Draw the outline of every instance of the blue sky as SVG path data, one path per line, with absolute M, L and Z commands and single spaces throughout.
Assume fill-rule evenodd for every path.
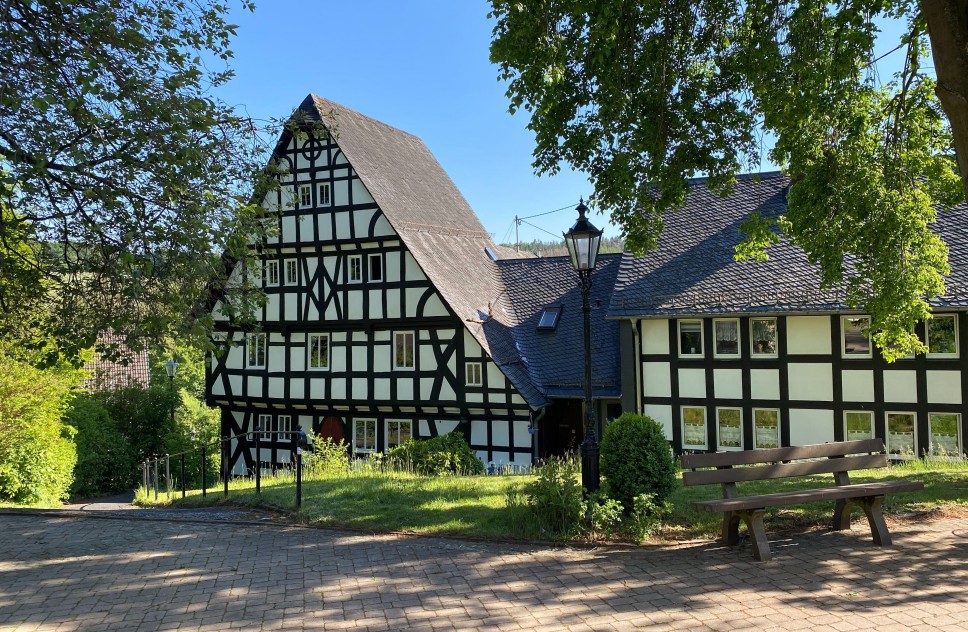
M 566 170 L 555 176 L 535 177 L 532 167 L 533 135 L 526 129 L 527 117 L 508 114 L 504 85 L 497 81 L 497 68 L 488 61 L 492 24 L 487 15 L 489 4 L 483 0 L 258 0 L 256 12 L 249 13 L 230 0 L 231 21 L 240 27 L 233 45 L 236 78 L 217 95 L 259 121 L 284 117 L 311 91 L 422 138 L 498 242 L 513 240 L 513 218 L 576 205 L 580 196 L 588 197 L 593 191 L 584 175 Z M 549 239 L 567 229 L 577 216 L 571 209 L 528 220 L 540 228 L 521 224 L 521 240 Z M 619 234 L 601 215 L 592 220 L 609 235 Z

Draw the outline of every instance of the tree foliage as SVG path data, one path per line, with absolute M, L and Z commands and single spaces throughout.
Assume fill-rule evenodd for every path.
M 192 327 L 187 317 L 207 284 L 225 274 L 219 255 L 239 253 L 250 236 L 258 231 L 258 209 L 248 203 L 258 151 L 252 123 L 212 96 L 212 91 L 231 78 L 229 41 L 237 28 L 225 21 L 226 5 L 208 0 L 177 2 L 161 0 L 0 0 L 0 185 L 5 203 L 0 230 L 0 262 L 5 272 L 0 294 L 0 319 L 15 323 L 18 297 L 42 297 L 47 307 L 44 331 L 69 354 L 94 343 L 97 333 L 111 328 L 128 336 L 130 345 Z M 13 261 L 25 274 L 6 276 Z M 36 283 L 42 282 L 45 292 L 35 292 Z
M 563 162 L 588 173 L 595 188 L 595 205 L 608 211 L 623 230 L 628 250 L 641 253 L 655 247 L 662 228 L 662 213 L 685 202 L 690 176 L 706 174 L 713 189 L 727 194 L 737 172 L 760 162 L 761 140 L 766 133 L 777 139 L 768 156 L 793 178 L 788 214 L 773 224 L 751 216 L 738 256 L 758 258 L 782 235 L 803 249 L 819 268 L 823 286 L 845 285 L 849 301 L 870 311 L 876 341 L 889 358 L 925 349 L 914 333 L 914 325 L 929 314 L 928 300 L 944 291 L 944 276 L 949 272 L 946 246 L 930 229 L 938 207 L 949 207 L 964 200 L 968 138 L 957 147 L 963 171 L 959 179 L 953 134 L 964 124 L 955 111 L 944 111 L 936 95 L 937 84 L 922 64 L 939 27 L 921 12 L 921 6 L 944 4 L 962 49 L 960 60 L 968 64 L 968 26 L 965 0 L 807 2 L 799 0 L 706 0 L 701 2 L 598 0 L 491 0 L 496 25 L 490 54 L 509 86 L 510 111 L 526 110 L 536 138 L 535 170 L 554 174 Z M 878 19 L 904 20 L 908 27 L 896 53 L 904 56 L 903 70 L 882 85 L 873 65 Z M 952 82 L 941 88 L 958 91 Z

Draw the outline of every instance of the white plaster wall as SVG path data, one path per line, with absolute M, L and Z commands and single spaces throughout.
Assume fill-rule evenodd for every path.
M 742 369 L 714 369 L 714 390 L 716 398 L 731 399 L 742 399 Z
M 930 370 L 926 372 L 927 382 L 927 391 L 928 401 L 933 404 L 937 403 L 956 404 L 962 404 L 961 377 L 960 371 Z
M 791 316 L 786 319 L 787 327 L 788 354 L 831 355 L 831 338 L 830 319 L 826 316 Z
M 779 369 L 750 369 L 751 391 L 751 396 L 753 399 L 774 400 L 780 400 L 779 375 Z
M 454 420 L 439 420 L 435 422 L 437 429 L 438 435 L 445 435 L 455 430 L 458 426 L 458 422 Z
M 510 444 L 510 433 L 508 420 L 495 419 L 491 421 L 492 427 L 492 446 L 508 447 Z
M 388 400 L 390 397 L 390 378 L 374 378 L 374 391 L 373 398 L 379 400 Z
M 805 401 L 833 401 L 832 370 L 830 363 L 790 363 L 788 367 L 789 387 L 790 399 L 794 401 L 798 400 Z
M 643 369 L 642 373 L 643 385 L 643 394 L 647 397 L 671 397 L 670 362 L 643 362 Z
M 643 407 L 643 414 L 652 418 L 656 421 L 661 424 L 666 439 L 671 441 L 673 437 L 672 414 L 672 406 L 663 404 L 645 404 Z
M 370 204 L 375 202 L 363 184 L 357 177 L 352 180 L 352 192 L 354 204 Z
M 797 446 L 817 444 L 827 442 L 834 441 L 834 430 L 833 411 L 828 409 L 790 409 L 790 437 L 791 445 Z
M 678 368 L 679 388 L 679 396 L 685 398 L 706 398 L 705 369 L 686 369 Z
M 873 402 L 875 399 L 873 371 L 863 370 L 844 370 L 842 373 L 842 400 L 846 402 Z
M 285 378 L 280 378 L 270 377 L 268 386 L 269 388 L 269 398 L 280 399 L 284 398 L 285 388 Z
M 670 354 L 669 346 L 668 319 L 659 319 L 657 320 L 645 320 L 641 321 L 642 331 L 641 343 L 642 347 L 642 352 L 646 354 Z
M 883 372 L 884 378 L 884 401 L 890 403 L 917 403 L 917 395 L 916 372 L 912 370 L 888 370 Z
M 330 398 L 339 400 L 346 399 L 347 392 L 346 387 L 346 378 L 332 378 L 330 381 Z
M 487 421 L 481 420 L 471 420 L 471 439 L 470 443 L 477 445 L 487 445 Z M 485 463 L 486 461 L 486 452 L 485 454 Z
M 517 420 L 512 423 L 513 427 L 513 433 L 514 445 L 519 448 L 525 446 L 532 446 L 532 435 L 528 432 L 529 422 L 522 420 Z M 530 462 L 530 457 L 528 457 L 528 462 Z
M 335 239 L 349 239 L 352 237 L 350 227 L 351 216 L 349 212 L 338 211 L 334 213 L 335 218 L 336 230 Z M 339 188 L 339 184 L 337 182 L 337 188 Z

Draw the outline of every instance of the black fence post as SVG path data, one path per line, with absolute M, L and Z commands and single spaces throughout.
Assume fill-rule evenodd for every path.
M 223 437 L 222 446 L 223 477 L 224 495 L 227 498 L 229 491 L 229 440 L 227 437 Z
M 205 445 L 201 445 L 201 479 L 202 493 L 203 499 L 206 495 L 207 491 L 207 472 L 206 449 Z
M 158 499 L 159 489 L 159 479 L 158 470 L 159 460 L 157 457 L 154 461 L 153 473 L 154 475 L 154 495 L 156 502 Z
M 166 475 L 166 492 L 167 498 L 170 502 L 171 497 L 172 487 L 171 483 L 170 466 L 170 455 L 166 454 L 166 465 L 165 469 Z
M 302 448 L 297 448 L 296 455 L 296 505 L 297 509 L 301 509 L 302 497 Z
M 257 495 L 261 493 L 261 451 L 260 438 L 261 432 L 257 429 L 255 433 L 255 482 Z
M 185 454 L 183 451 L 180 457 L 180 471 L 181 493 L 182 498 L 185 498 L 186 494 L 185 464 Z

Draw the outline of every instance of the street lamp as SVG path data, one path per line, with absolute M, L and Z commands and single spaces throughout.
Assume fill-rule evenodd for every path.
M 173 358 L 164 364 L 169 379 L 170 389 L 173 394 L 173 379 L 179 365 Z M 175 417 L 175 401 L 173 396 L 170 414 L 171 416 L 171 425 L 174 429 Z
M 576 210 L 580 213 L 578 220 L 564 236 L 573 267 L 578 272 L 583 304 L 584 364 L 585 436 L 581 445 L 582 467 L 582 484 L 588 494 L 599 490 L 600 483 L 599 466 L 599 445 L 597 439 L 597 418 L 592 401 L 591 369 L 590 316 L 589 296 L 591 285 L 591 273 L 596 264 L 602 233 L 584 216 L 588 210 L 581 198 Z

